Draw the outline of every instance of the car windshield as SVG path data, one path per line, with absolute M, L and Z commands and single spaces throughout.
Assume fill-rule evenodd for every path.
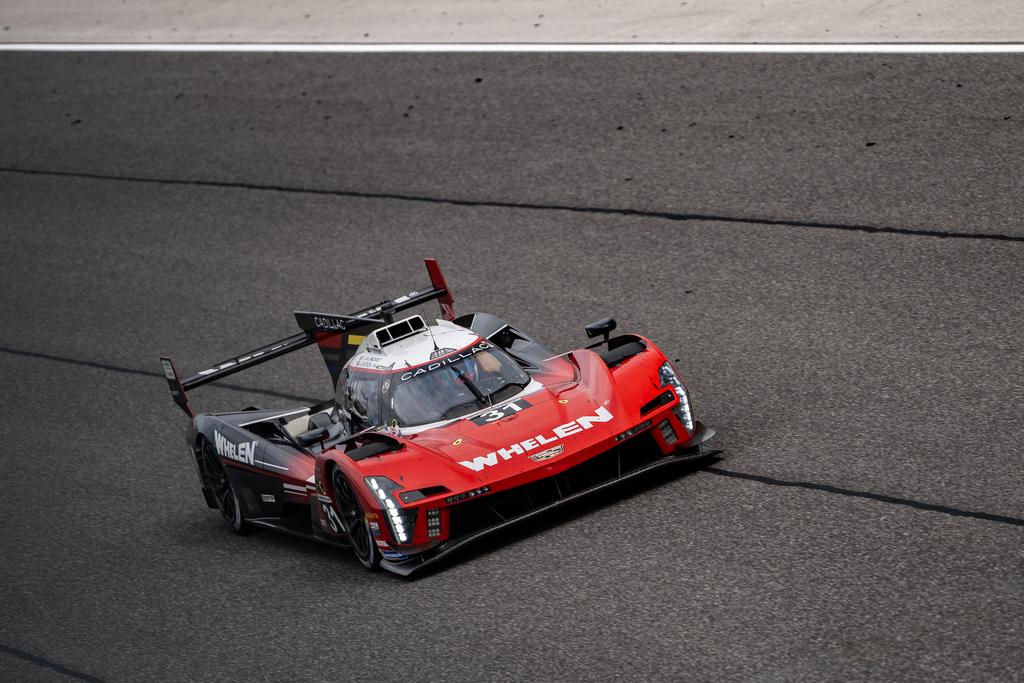
M 392 367 L 388 373 L 348 367 L 339 397 L 357 424 L 357 428 L 392 425 L 411 427 L 455 418 L 477 411 L 514 395 L 529 384 L 530 378 L 517 363 L 501 350 L 482 341 L 467 352 L 442 357 L 425 365 L 402 368 Z

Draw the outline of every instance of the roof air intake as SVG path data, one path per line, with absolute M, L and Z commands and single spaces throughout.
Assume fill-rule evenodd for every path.
M 425 322 L 419 315 L 415 315 L 392 324 L 378 329 L 375 333 L 379 346 L 382 348 L 389 345 L 406 338 L 413 336 L 426 328 Z

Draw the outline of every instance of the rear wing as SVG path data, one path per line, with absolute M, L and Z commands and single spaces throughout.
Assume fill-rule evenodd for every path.
M 455 316 L 452 297 L 436 259 L 424 259 L 431 282 L 429 286 L 347 315 L 300 311 L 295 312 L 296 321 L 302 331 L 296 334 L 220 362 L 182 380 L 172 360 L 166 356 L 160 358 L 163 373 L 167 381 L 175 404 L 192 418 L 196 414 L 189 404 L 188 391 L 313 344 L 318 344 L 335 386 L 345 363 L 353 354 L 368 333 L 393 321 L 396 313 L 434 300 L 438 300 L 444 320 L 453 320 Z

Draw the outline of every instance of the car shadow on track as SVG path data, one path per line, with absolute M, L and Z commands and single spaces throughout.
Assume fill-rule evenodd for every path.
M 465 548 L 409 576 L 407 580 L 416 581 L 429 579 L 439 572 L 443 574 L 446 568 L 470 562 L 530 537 L 537 535 L 593 513 L 598 510 L 659 488 L 720 462 L 724 458 L 719 453 L 697 460 L 680 461 L 671 466 L 655 469 L 567 503 L 560 507 L 495 532 L 469 545 Z
M 720 462 L 723 456 L 715 454 L 698 460 L 680 461 L 668 467 L 657 468 L 565 504 L 559 507 L 490 534 L 443 559 L 404 578 L 413 582 L 429 579 L 451 567 L 468 563 L 526 539 L 586 516 L 604 508 L 652 491 Z M 210 511 L 210 519 L 190 517 L 189 521 L 177 529 L 178 541 L 190 546 L 224 551 L 236 541 L 245 545 L 245 551 L 257 555 L 269 549 L 294 558 L 303 558 L 313 567 L 320 567 L 338 579 L 359 581 L 363 578 L 383 579 L 386 573 L 396 581 L 403 578 L 385 571 L 375 575 L 365 570 L 347 548 L 330 546 L 305 538 L 267 529 L 253 529 L 242 537 L 232 534 L 222 523 L 215 511 Z

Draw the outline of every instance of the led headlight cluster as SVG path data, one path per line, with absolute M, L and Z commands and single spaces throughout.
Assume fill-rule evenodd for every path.
M 693 419 L 687 391 L 681 380 L 679 378 L 670 363 L 667 361 L 659 368 L 659 373 L 663 387 L 671 386 L 679 398 L 679 402 L 674 411 L 677 416 L 683 424 L 688 432 L 692 433 L 694 429 L 694 423 Z
M 427 534 L 428 538 L 436 538 L 441 536 L 441 510 L 437 508 L 433 509 L 428 509 L 426 513 L 427 527 Z
M 670 445 L 674 444 L 678 439 L 675 431 L 671 424 L 668 420 L 664 420 L 659 424 L 659 428 L 667 444 Z
M 366 482 L 373 493 L 381 502 L 386 513 L 387 518 L 395 537 L 399 543 L 407 543 L 412 533 L 413 519 L 408 519 L 403 513 L 403 509 L 395 503 L 395 490 L 399 488 L 397 484 L 386 478 L 380 477 L 367 477 Z

